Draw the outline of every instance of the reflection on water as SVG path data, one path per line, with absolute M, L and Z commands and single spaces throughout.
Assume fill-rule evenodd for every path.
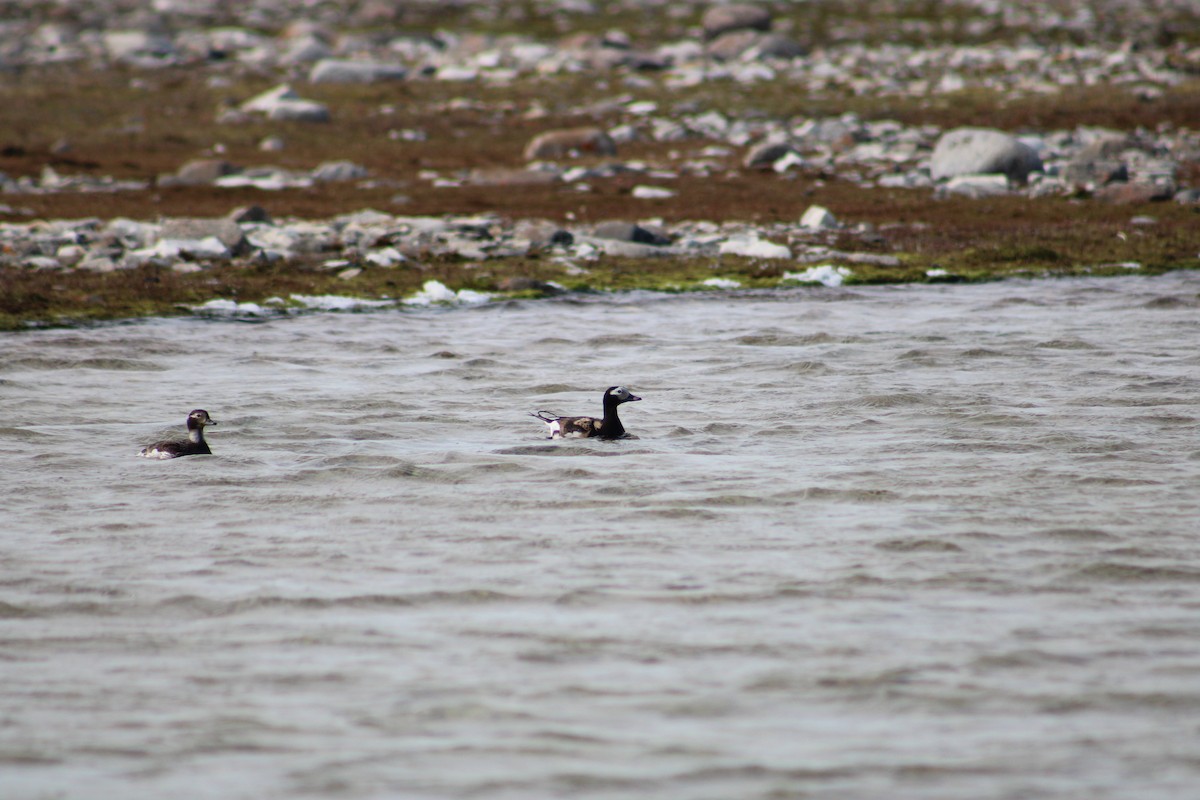
M 0 335 L 0 498 L 0 764 L 7 797 L 512 797 L 1180 798 L 1200 782 L 1193 712 L 1200 694 L 1200 399 L 1200 274 L 1156 278 L 521 302 L 458 310 L 303 316 L 257 323 L 174 321 Z M 598 415 L 603 388 L 621 382 L 645 399 L 621 410 L 633 440 L 547 442 L 530 409 Z M 207 408 L 222 424 L 208 433 L 215 456 L 151 462 L 133 456 L 141 444 L 178 432 L 191 408 Z

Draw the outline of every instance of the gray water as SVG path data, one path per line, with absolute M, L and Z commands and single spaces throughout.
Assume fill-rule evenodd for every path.
M 258 323 L 173 320 L 0 335 L 0 796 L 7 798 L 888 798 L 1177 798 L 1197 796 L 1200 768 L 1200 273 L 1164 277 L 515 302 L 472 308 L 297 316 Z M 619 382 L 645 398 L 621 415 L 636 440 L 547 442 L 527 410 L 598 414 L 603 388 Z M 222 423 L 208 435 L 215 455 L 152 463 L 133 454 L 200 406 Z

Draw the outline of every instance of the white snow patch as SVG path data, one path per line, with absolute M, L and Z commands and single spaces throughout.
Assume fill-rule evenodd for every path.
M 818 283 L 832 287 L 841 286 L 846 278 L 852 275 L 851 270 L 845 267 L 838 267 L 831 265 L 818 265 L 809 268 L 802 273 L 786 272 L 781 280 L 785 282 L 792 281 L 806 283 Z
M 316 295 L 316 296 L 292 294 L 289 300 L 309 309 L 327 311 L 351 311 L 395 305 L 392 300 L 376 300 L 334 295 Z
M 456 291 L 450 289 L 437 280 L 430 280 L 425 282 L 421 290 L 412 296 L 402 301 L 405 305 L 428 306 L 439 304 L 462 305 L 471 305 L 485 303 L 492 299 L 490 294 L 467 289 Z
M 192 310 L 197 313 L 218 316 L 261 316 L 273 312 L 256 303 L 249 302 L 241 303 L 227 299 L 214 299 L 197 306 L 193 306 Z

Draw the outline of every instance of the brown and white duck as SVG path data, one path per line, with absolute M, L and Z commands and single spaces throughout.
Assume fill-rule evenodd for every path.
M 549 438 L 587 438 L 592 437 L 609 440 L 623 438 L 627 433 L 618 415 L 618 406 L 627 402 L 639 401 L 643 398 L 634 395 L 624 386 L 612 386 L 605 391 L 603 398 L 603 418 L 581 416 L 558 416 L 546 411 L 537 411 L 530 414 L 547 425 Z
M 204 437 L 204 426 L 219 424 L 204 410 L 199 409 L 191 411 L 186 420 L 188 435 L 187 440 L 165 440 L 142 448 L 138 454 L 143 457 L 160 460 L 192 455 L 211 454 L 211 451 Z

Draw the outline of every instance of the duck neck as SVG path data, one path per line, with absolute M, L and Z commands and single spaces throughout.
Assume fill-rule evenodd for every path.
M 198 444 L 204 442 L 203 426 L 189 423 L 188 430 L 188 437 L 190 442 Z
M 604 404 L 604 412 L 601 429 L 601 434 L 603 438 L 619 438 L 625 434 L 625 430 L 618 416 L 618 410 L 619 403 L 607 397 L 606 396 Z

